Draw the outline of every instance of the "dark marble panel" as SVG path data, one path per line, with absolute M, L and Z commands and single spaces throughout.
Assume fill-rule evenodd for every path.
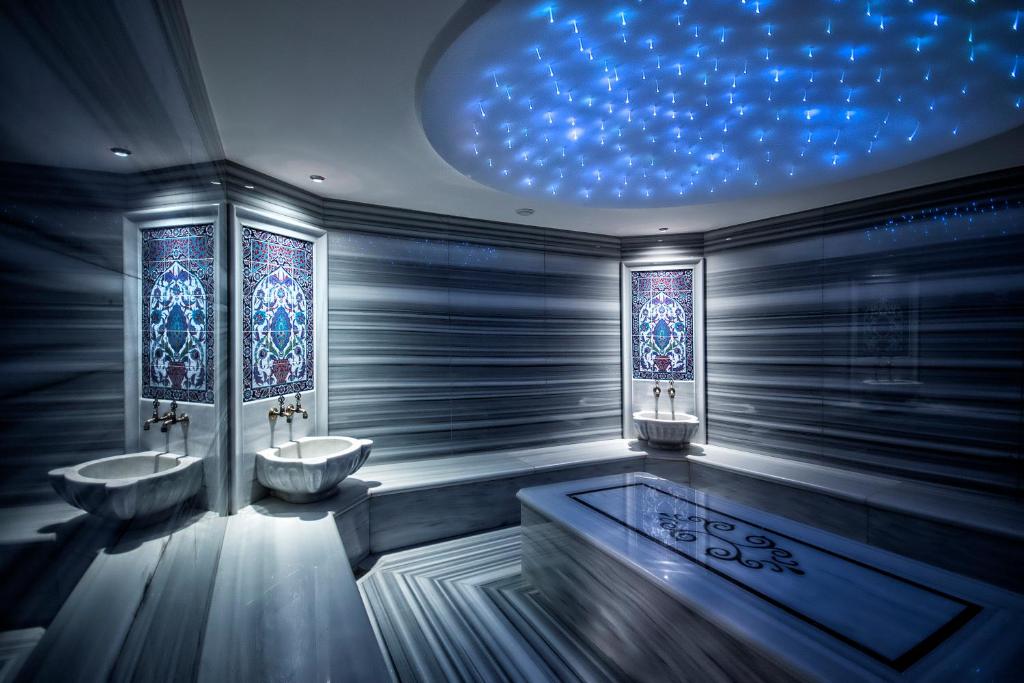
M 783 485 L 701 464 L 693 458 L 690 462 L 690 487 L 726 498 L 863 542 L 868 542 L 868 512 L 865 505 L 802 489 Z
M 1024 573 L 1018 570 L 1024 563 L 1024 545 L 1019 540 L 942 523 L 937 521 L 872 506 L 868 510 L 868 542 L 875 546 L 968 576 L 999 585 L 1019 593 L 1024 593 Z
M 620 432 L 618 262 L 614 259 L 546 250 L 541 242 L 534 248 L 499 246 L 428 236 L 419 238 L 332 230 L 329 241 L 330 316 L 329 369 L 330 431 L 374 438 L 376 462 L 617 437 Z
M 514 524 L 520 520 L 520 506 L 516 493 L 522 488 L 605 475 L 643 470 L 642 458 L 638 457 L 588 465 L 548 469 L 523 475 L 482 480 L 450 486 L 426 488 L 370 497 L 370 552 L 376 553 Z
M 1021 420 L 1019 404 L 1024 384 L 1024 269 L 1024 212 L 1018 201 L 1001 200 L 870 218 L 829 234 L 713 251 L 707 257 L 708 434 L 711 443 L 810 461 L 998 490 L 1020 489 Z
M 20 202 L 4 202 L 0 216 L 0 286 L 5 294 L 0 300 L 0 374 L 3 378 L 0 391 L 0 440 L 5 445 L 0 461 L 0 501 L 27 502 L 52 496 L 45 472 L 55 467 L 76 464 L 101 454 L 124 452 L 124 401 L 122 267 L 122 228 L 120 212 L 67 206 L 56 207 Z

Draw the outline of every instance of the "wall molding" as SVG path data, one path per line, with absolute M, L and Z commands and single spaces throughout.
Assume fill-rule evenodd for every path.
M 705 253 L 757 244 L 836 233 L 885 219 L 896 213 L 906 214 L 925 209 L 956 205 L 976 200 L 994 198 L 1000 199 L 1024 195 L 1024 165 L 1011 168 L 889 193 L 713 230 L 703 233 Z
M 899 214 L 993 198 L 999 199 L 1024 196 L 1024 165 L 986 173 L 701 232 L 624 237 L 470 218 L 326 198 L 229 160 L 218 161 L 123 174 L 0 162 L 0 196 L 10 200 L 133 210 L 170 204 L 231 202 L 243 204 L 321 226 L 328 230 L 344 230 L 414 238 L 443 239 L 496 246 L 619 259 L 689 257 L 752 245 L 840 232 Z

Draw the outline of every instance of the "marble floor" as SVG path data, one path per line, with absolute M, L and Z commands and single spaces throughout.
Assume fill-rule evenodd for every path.
M 620 681 L 623 677 L 602 663 L 581 643 L 572 637 L 537 601 L 537 595 L 521 576 L 519 526 L 383 555 L 357 583 L 397 681 L 518 681 L 534 683 L 545 681 Z

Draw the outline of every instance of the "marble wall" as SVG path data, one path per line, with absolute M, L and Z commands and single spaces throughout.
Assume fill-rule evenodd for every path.
M 121 211 L 98 204 L 63 205 L 7 198 L 0 209 L 0 288 L 3 292 L 0 308 L 0 374 L 3 378 L 0 394 L 0 442 L 4 445 L 0 463 L 0 506 L 28 504 L 54 496 L 45 473 L 50 469 L 80 462 L 98 455 L 124 451 L 124 390 Z
M 851 223 L 840 231 L 731 248 L 721 242 L 707 253 L 707 358 L 709 439 L 711 443 L 791 458 L 1001 490 L 1020 490 L 1024 329 L 1024 210 L 1019 200 L 979 201 L 954 206 L 893 212 Z M 817 221 L 828 224 L 827 210 Z
M 540 237 L 508 245 L 507 232 L 487 243 L 480 230 L 474 240 L 441 231 L 390 235 L 332 229 L 329 235 L 329 402 L 330 432 L 375 439 L 373 462 L 458 453 L 611 438 L 620 436 L 619 255 L 597 256 L 577 244 L 575 253 Z

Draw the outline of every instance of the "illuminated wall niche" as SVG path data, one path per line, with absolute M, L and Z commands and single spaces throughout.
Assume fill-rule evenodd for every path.
M 212 314 L 214 302 L 214 229 L 212 224 L 142 230 L 142 397 L 213 404 L 214 344 L 214 320 Z
M 693 349 L 693 270 L 679 270 L 633 271 L 631 278 L 631 327 L 632 371 L 634 379 L 661 380 L 694 380 Z
M 244 226 L 242 230 L 243 286 L 243 360 L 244 402 L 288 393 L 312 390 L 314 386 L 313 246 L 310 242 Z

